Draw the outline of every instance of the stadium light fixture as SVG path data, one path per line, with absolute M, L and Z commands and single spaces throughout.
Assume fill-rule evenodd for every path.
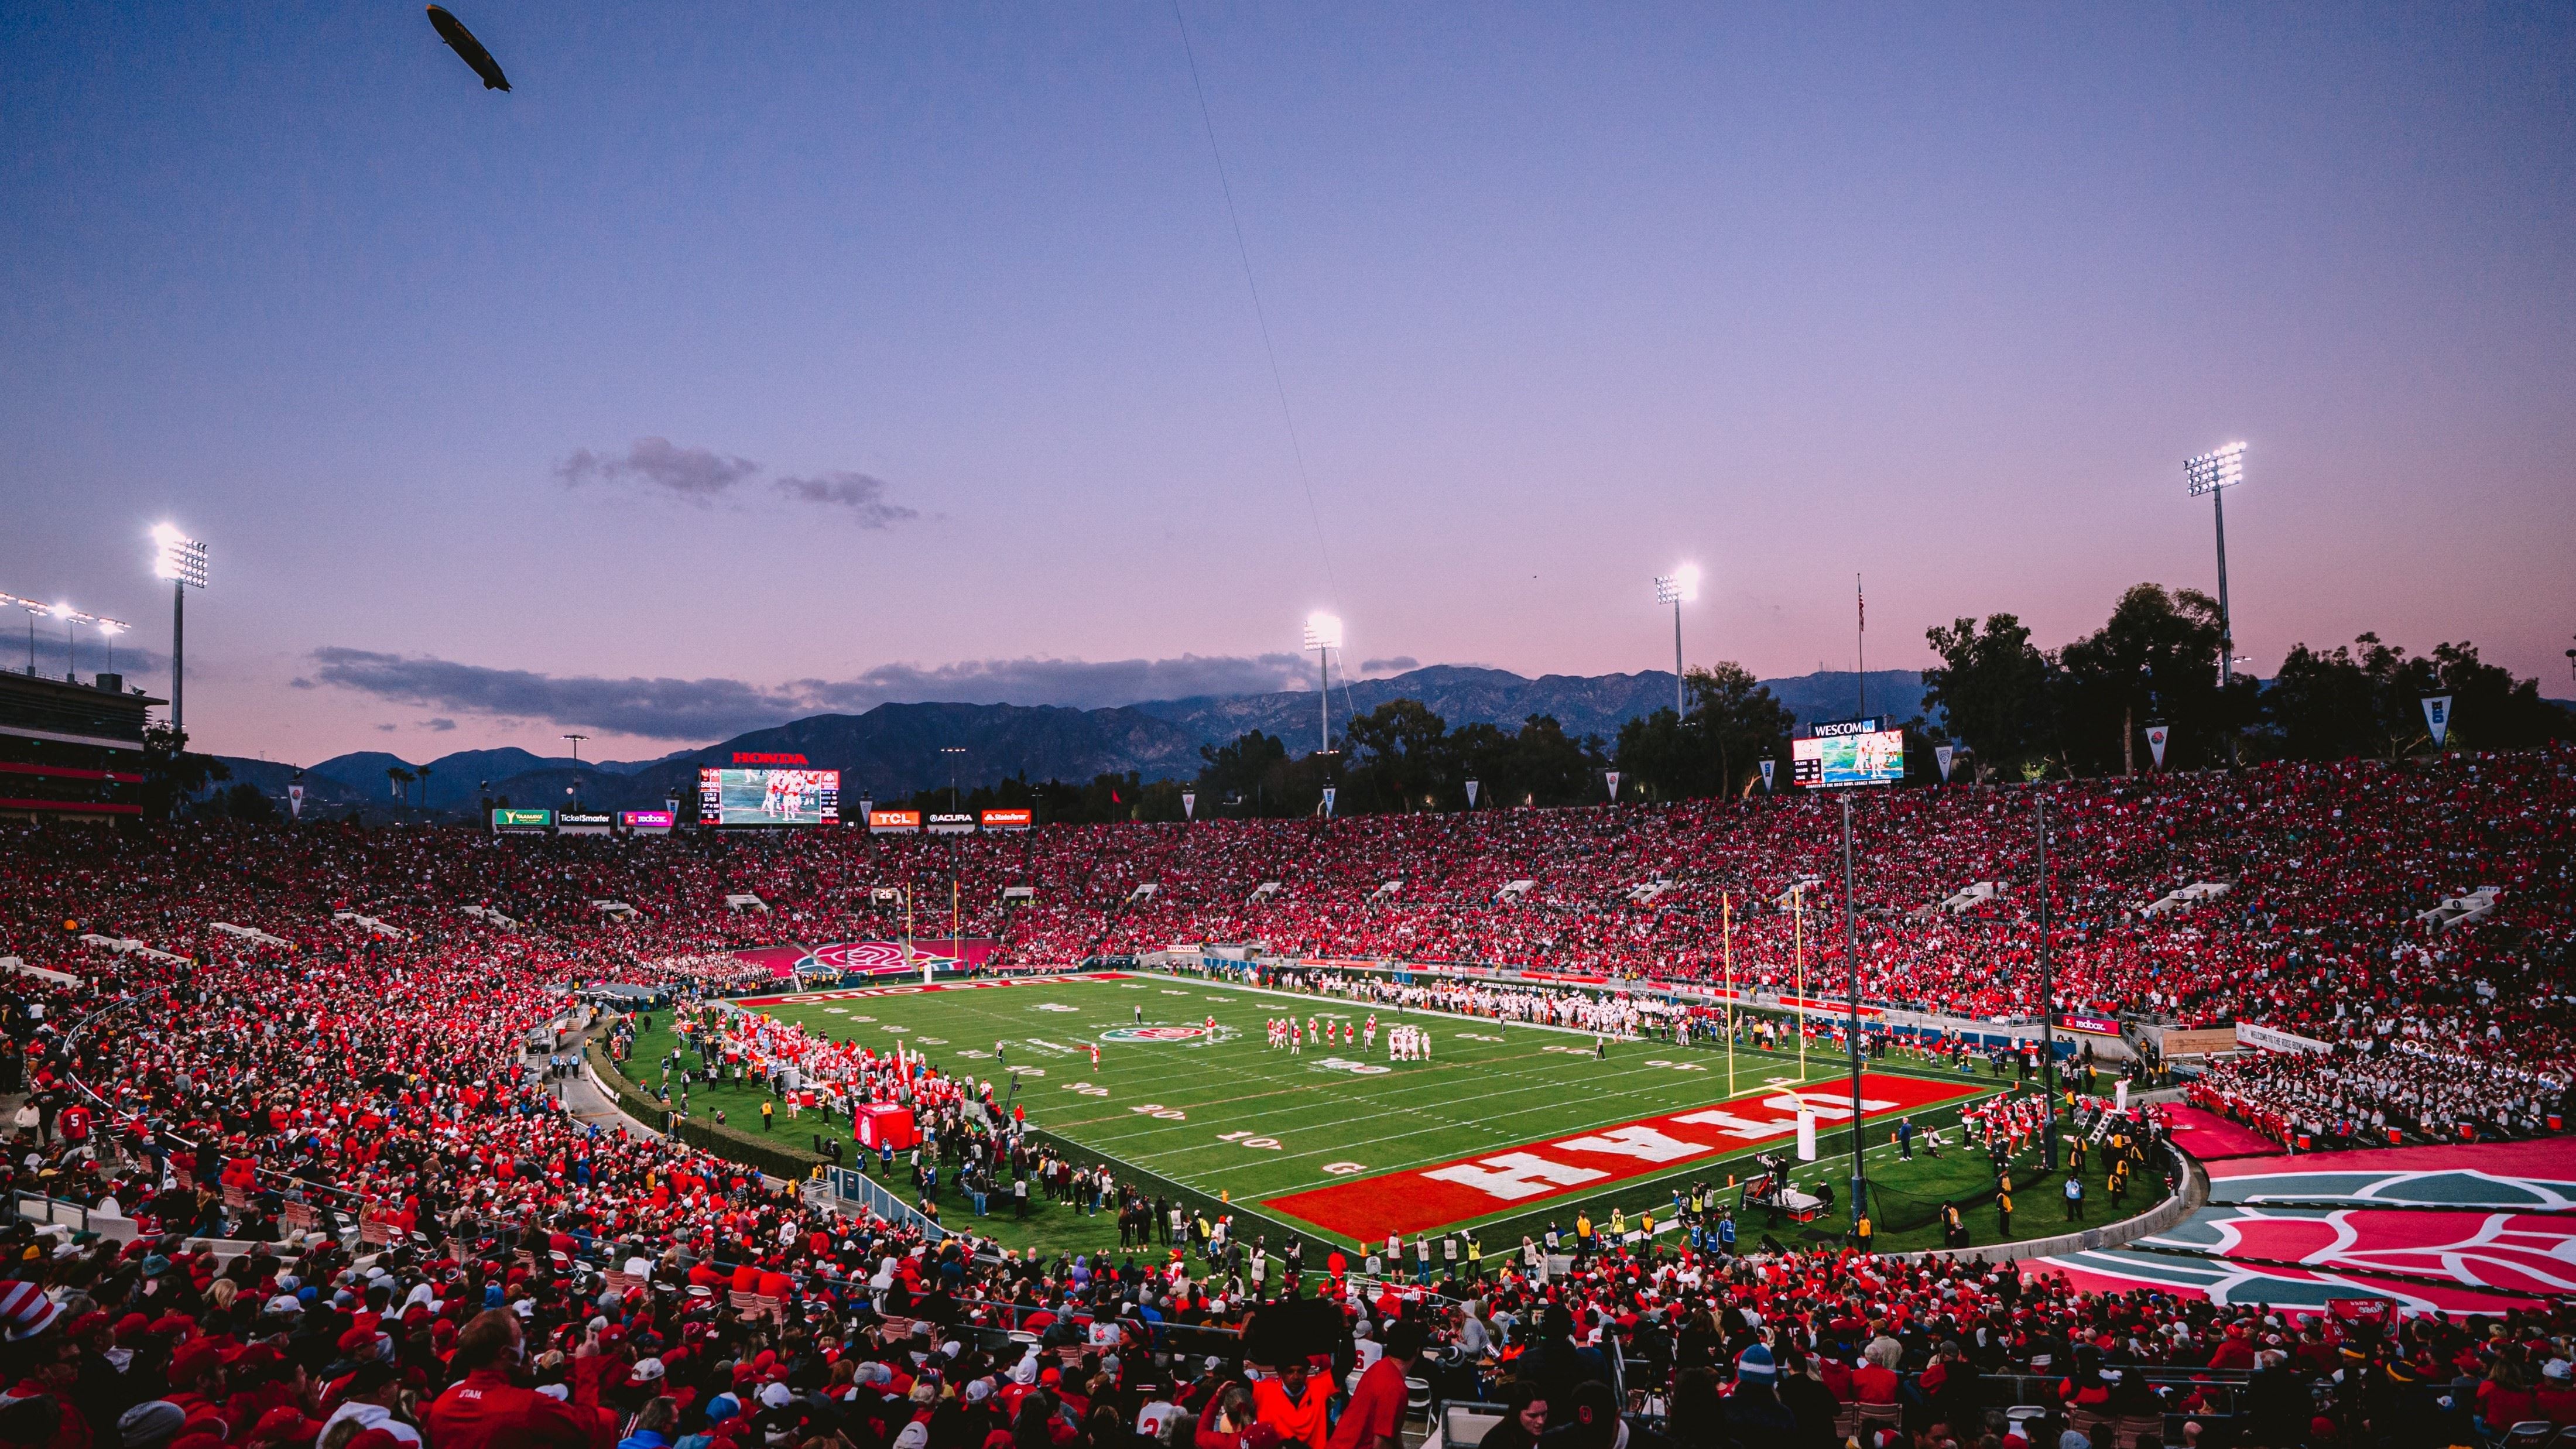
M 31 676 L 37 675 L 35 660 L 35 622 L 39 617 L 61 619 L 66 623 L 68 659 L 76 626 L 88 623 L 110 639 L 110 660 L 112 673 L 113 635 L 130 627 L 121 621 L 80 611 L 66 602 L 47 603 L 0 590 L 0 607 L 20 607 L 29 614 L 29 660 L 26 672 Z M 67 680 L 76 677 L 75 670 L 67 673 Z
M 1343 647 L 1344 633 L 1343 620 L 1329 612 L 1317 611 L 1310 614 L 1305 622 L 1303 648 L 1319 654 L 1319 711 L 1320 733 L 1319 754 L 1330 754 L 1329 695 L 1329 651 Z
M 192 587 L 202 590 L 208 586 L 207 544 L 187 537 L 174 525 L 164 522 L 149 530 L 155 545 L 154 577 L 174 583 L 171 718 L 172 730 L 184 739 L 184 601 L 186 590 Z
M 1676 723 L 1686 714 L 1683 681 L 1683 660 L 1680 605 L 1696 599 L 1701 572 L 1696 565 L 1683 564 L 1673 574 L 1654 578 L 1657 604 L 1671 604 L 1674 610 L 1675 639 Z
M 2235 659 L 2225 553 L 2223 496 L 2226 489 L 2243 484 L 2246 443 L 2238 441 L 2205 454 L 2186 459 L 2184 466 L 2188 495 L 2195 498 L 2206 495 L 2212 498 L 2218 572 L 2218 595 L 2221 628 L 2219 680 L 2222 690 L 2231 684 Z M 2228 737 L 2231 767 L 2237 762 L 2237 748 L 2232 731 Z

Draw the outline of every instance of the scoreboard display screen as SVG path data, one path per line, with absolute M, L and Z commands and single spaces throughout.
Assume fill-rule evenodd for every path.
M 723 826 L 833 825 L 839 822 L 838 797 L 840 774 L 838 770 L 795 768 L 702 768 L 699 773 L 699 818 L 702 823 Z
M 1843 725 L 1819 725 L 1813 737 L 1792 739 L 1792 783 L 1807 789 L 1830 789 L 1902 783 L 1905 773 L 1904 735 L 1902 729 L 1878 729 L 1876 720 L 1862 720 Z

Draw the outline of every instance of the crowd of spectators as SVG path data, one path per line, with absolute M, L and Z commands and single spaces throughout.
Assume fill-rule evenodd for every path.
M 751 838 L 515 839 L 454 830 L 182 824 L 126 832 L 53 827 L 0 834 L 0 953 L 35 969 L 0 978 L 0 1090 L 22 1097 L 7 1184 L 139 1224 L 132 1242 L 7 1227 L 0 1444 L 565 1444 L 779 1443 L 937 1449 L 1128 1449 L 1187 1424 L 1193 1449 L 1255 1449 L 1262 1433 L 1372 1449 L 1385 1404 L 1345 1375 L 1419 1338 L 1444 1384 L 1533 1403 L 1563 1449 L 1612 1449 L 1631 1429 L 1695 1445 L 1814 1441 L 1873 1401 L 1864 1427 L 1978 1443 L 2010 1396 L 1987 1373 L 2045 1380 L 2066 1425 L 2169 1410 L 2273 1424 L 2267 1443 L 2427 1442 L 2449 1415 L 2561 1412 L 2570 1322 L 2549 1304 L 2487 1324 L 2306 1319 L 2143 1294 L 2092 1295 L 1986 1264 L 1785 1253 L 1732 1257 L 1640 1243 L 1545 1284 L 1509 1265 L 1491 1282 L 1337 1297 L 1331 1329 L 1274 1352 L 1258 1319 L 1279 1290 L 1175 1245 L 1120 1263 L 1017 1256 L 829 1206 L 681 1143 L 585 1124 L 566 1112 L 547 1062 L 577 985 L 620 981 L 699 994 L 764 979 L 727 949 L 893 933 L 880 886 L 959 903 L 959 931 L 999 940 L 999 965 L 1054 965 L 1189 942 L 1255 942 L 1292 957 L 1474 962 L 1608 976 L 1838 989 L 1838 811 L 1792 801 L 1036 831 L 1016 838 L 870 840 L 856 831 Z M 2566 752 L 2405 767 L 2358 764 L 2048 787 L 2059 1009 L 2261 1021 L 2332 1047 L 2219 1070 L 2206 1089 L 2296 1130 L 2441 1136 L 2545 1130 L 2567 1074 L 2565 953 L 2576 791 Z M 1861 809 L 1862 988 L 1880 1002 L 1991 1017 L 2039 1010 L 2028 793 L 1962 789 L 1876 797 Z M 941 1081 L 925 1067 L 820 1058 L 816 1044 L 739 1033 L 695 1016 L 699 1062 L 794 1063 L 841 1097 Z M 1272 1371 L 1309 1351 L 1339 1415 L 1326 1431 Z M 2500 892 L 2486 920 L 2441 933 L 2415 913 L 2483 884 Z M 2199 880 L 2231 889 L 2188 912 L 2141 908 Z M 1999 890 L 1956 914 L 1936 903 L 1977 880 Z M 1353 1285 L 1327 1265 L 1298 1286 Z

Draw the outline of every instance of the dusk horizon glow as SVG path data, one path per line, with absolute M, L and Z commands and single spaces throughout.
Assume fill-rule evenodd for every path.
M 2187 496 L 2183 460 L 2243 440 L 2246 480 L 2225 498 L 2235 634 L 2253 673 L 2370 630 L 2417 653 L 2456 640 L 2567 698 L 2576 590 L 2576 11 L 2377 7 L 1874 11 L 1186 9 L 1208 122 L 1168 4 L 1055 13 L 631 8 L 612 15 L 489 2 L 455 7 L 514 87 L 487 92 L 413 8 L 22 7 L 0 20 L 14 78 L 0 178 L 8 517 L 0 590 L 124 622 L 115 660 L 130 682 L 166 695 L 171 585 L 151 576 L 156 524 L 207 543 L 211 585 L 188 598 L 188 722 L 199 749 L 307 763 L 350 750 L 560 749 L 563 728 L 590 730 L 585 760 L 662 756 L 718 719 L 901 699 L 1093 704 L 1315 685 L 1306 618 L 1339 616 L 1354 677 L 1443 662 L 1578 675 L 1671 668 L 1673 613 L 1653 581 L 1696 565 L 1682 630 L 1689 664 L 1736 660 L 1764 678 L 1854 667 L 1853 575 L 1867 580 L 1870 669 L 1926 667 L 1925 627 L 2004 610 L 2052 649 L 2098 627 L 2130 584 L 2217 589 L 2209 500 Z M 38 664 L 63 669 L 60 618 L 35 625 Z M 80 671 L 101 669 L 109 641 L 79 628 Z M 1245 284 L 1257 277 L 1278 377 Z M 0 619 L 0 665 L 29 642 Z

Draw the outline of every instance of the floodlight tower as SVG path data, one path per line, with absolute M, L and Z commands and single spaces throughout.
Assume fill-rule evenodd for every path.
M 2236 441 L 2210 453 L 2186 459 L 2185 469 L 2189 497 L 2209 496 L 2213 499 L 2218 575 L 2218 598 L 2221 616 L 2220 685 L 2223 691 L 2232 681 L 2235 658 L 2225 556 L 2223 490 L 2243 483 L 2245 443 Z M 2236 744 L 2232 731 L 2229 736 L 2231 766 L 2236 761 Z
M 155 526 L 150 532 L 156 546 L 154 576 L 174 584 L 171 720 L 174 733 L 184 737 L 184 598 L 188 588 L 204 589 L 207 585 L 207 544 L 188 538 L 173 525 L 165 523 Z
M 1676 718 L 1677 724 L 1686 711 L 1684 705 L 1681 605 L 1696 598 L 1700 572 L 1695 565 L 1683 564 L 1672 575 L 1655 577 L 1656 603 L 1673 605 L 1675 630 Z
M 1316 651 L 1319 656 L 1319 717 L 1321 728 L 1320 753 L 1331 753 L 1329 718 L 1329 652 L 1343 646 L 1343 623 L 1338 617 L 1326 612 L 1319 611 L 1310 614 L 1304 628 L 1304 649 Z
M 2222 634 L 2221 685 L 2232 681 L 2233 641 L 2226 566 L 2223 499 L 2224 490 L 2244 482 L 2243 460 L 2247 445 L 2239 441 L 2210 453 L 2187 459 L 2184 467 L 2189 497 L 2209 496 L 2213 499 Z

